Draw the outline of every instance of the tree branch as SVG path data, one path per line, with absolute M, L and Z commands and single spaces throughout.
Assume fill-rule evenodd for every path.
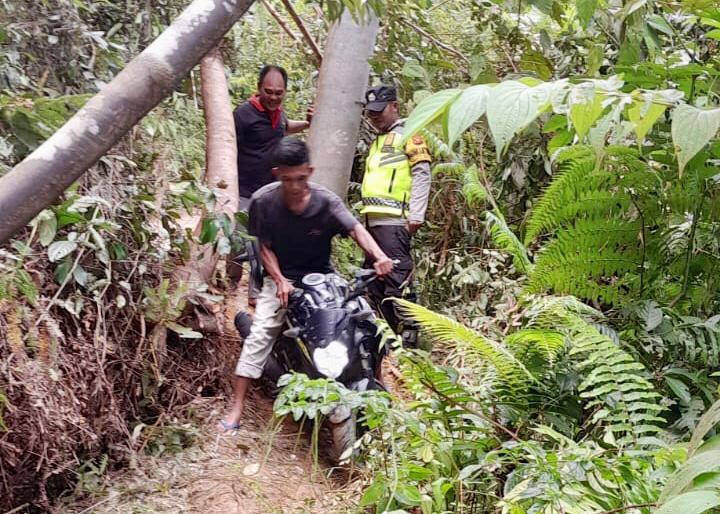
M 286 22 L 282 19 L 277 11 L 265 0 L 260 0 L 263 6 L 266 10 L 275 20 L 278 24 L 290 37 L 294 41 L 299 43 L 300 39 L 295 33 L 293 33 L 290 29 Z
M 436 38 L 420 27 L 404 19 L 400 19 L 399 21 L 412 29 L 437 47 L 459 58 L 467 64 L 469 64 L 468 58 L 460 51 Z
M 281 1 L 297 26 L 306 42 L 310 47 L 317 61 L 319 67 L 322 61 L 322 56 L 319 47 L 312 37 L 299 16 L 292 6 L 289 0 L 281 0 Z

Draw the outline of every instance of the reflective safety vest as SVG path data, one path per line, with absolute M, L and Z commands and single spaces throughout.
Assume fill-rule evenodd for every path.
M 392 131 L 387 134 L 378 136 L 371 146 L 365 164 L 365 171 L 361 188 L 361 193 L 363 206 L 359 213 L 364 214 L 377 214 L 393 216 L 403 216 L 407 211 L 410 197 L 412 180 L 410 162 L 403 148 L 396 148 L 392 143 L 401 137 L 401 133 Z

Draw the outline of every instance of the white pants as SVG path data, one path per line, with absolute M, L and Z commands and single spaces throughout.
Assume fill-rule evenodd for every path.
M 265 277 L 257 302 L 250 333 L 243 343 L 241 354 L 235 369 L 235 375 L 255 379 L 260 378 L 265 364 L 271 352 L 274 343 L 285 322 L 286 310 L 280 307 L 280 301 L 277 296 L 277 288 L 275 282 L 269 277 Z

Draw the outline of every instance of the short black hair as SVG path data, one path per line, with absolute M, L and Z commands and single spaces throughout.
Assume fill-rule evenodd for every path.
M 262 85 L 263 81 L 267 74 L 271 71 L 276 71 L 280 73 L 283 79 L 285 88 L 287 88 L 288 76 L 286 71 L 283 67 L 276 65 L 264 65 L 261 69 L 258 78 L 258 88 Z
M 309 163 L 310 159 L 308 147 L 305 142 L 294 137 L 283 137 L 275 148 L 272 157 L 272 163 L 273 167 L 287 167 L 298 166 L 304 164 Z

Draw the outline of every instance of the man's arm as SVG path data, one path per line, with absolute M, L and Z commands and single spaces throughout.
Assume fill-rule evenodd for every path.
M 311 123 L 314 112 L 314 106 L 310 106 L 307 110 L 306 115 L 306 119 L 301 121 L 299 120 L 287 120 L 286 134 L 292 134 L 300 132 L 309 128 Z
M 405 152 L 408 158 L 411 168 L 411 187 L 407 228 L 410 234 L 414 234 L 423 223 L 427 207 L 430 190 L 431 178 L 431 171 L 430 169 L 431 157 L 429 150 L 423 138 L 417 135 L 414 135 L 408 139 L 405 148 Z
M 383 276 L 391 272 L 393 267 L 393 263 L 380 248 L 374 239 L 366 229 L 358 222 L 349 233 L 352 238 L 373 261 L 373 266 L 379 276 Z
M 286 134 L 294 134 L 300 132 L 309 128 L 310 122 L 306 120 L 298 121 L 300 120 L 288 120 L 287 125 Z
M 288 303 L 288 297 L 290 293 L 294 289 L 292 285 L 282 274 L 277 257 L 272 250 L 266 243 L 261 241 L 260 248 L 261 258 L 264 269 L 274 281 L 277 287 L 277 297 L 279 298 L 282 308 L 286 308 Z
M 430 163 L 425 160 L 414 165 L 411 170 L 411 174 L 412 180 L 409 207 L 408 224 L 407 228 L 411 235 L 417 231 L 424 221 L 428 203 L 431 184 L 431 174 Z

